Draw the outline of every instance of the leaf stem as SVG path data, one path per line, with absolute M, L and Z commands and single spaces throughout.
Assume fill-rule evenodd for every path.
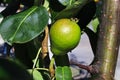
M 49 71 L 47 68 L 35 68 L 36 70 L 40 70 Z
M 70 0 L 69 5 L 71 5 L 73 0 Z
M 39 49 L 34 62 L 32 69 L 34 70 L 35 68 L 35 66 L 37 62 L 41 49 L 42 48 Z

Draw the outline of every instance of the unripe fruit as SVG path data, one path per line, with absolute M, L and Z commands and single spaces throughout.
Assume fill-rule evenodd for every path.
M 58 20 L 51 26 L 50 31 L 50 35 L 51 49 L 52 53 L 56 55 L 63 55 L 67 53 L 73 49 L 77 46 L 80 40 L 81 35 L 81 31 L 79 26 L 76 22 L 69 19 L 62 19 Z

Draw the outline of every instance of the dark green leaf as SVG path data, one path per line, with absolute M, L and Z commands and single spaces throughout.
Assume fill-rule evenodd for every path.
M 71 69 L 69 67 L 65 66 L 63 67 L 57 67 L 55 73 L 56 80 L 72 80 L 72 76 Z
M 44 29 L 48 22 L 49 16 L 47 11 L 44 7 L 40 6 L 41 7 L 34 6 L 33 7 L 25 11 L 12 16 L 10 16 L 4 19 L 0 25 L 0 33 L 5 41 L 9 43 L 9 44 L 16 43 L 24 43 L 29 41 L 33 39 L 39 35 L 40 35 L 41 31 L 42 33 Z
M 41 74 L 38 70 L 34 69 L 33 72 L 32 71 L 32 69 L 28 70 L 30 73 L 33 73 L 32 74 L 34 79 L 35 80 L 44 80 Z
M 0 80 L 33 80 L 31 75 L 26 71 L 27 70 L 22 67 L 24 66 L 19 65 L 16 63 L 7 59 L 0 58 Z
M 44 79 L 45 80 L 51 80 L 51 77 L 49 72 L 44 70 L 42 70 L 40 71 Z
M 55 19 L 65 18 L 69 18 L 74 17 L 85 4 L 89 2 L 89 0 L 78 0 L 76 1 L 70 5 L 69 5 L 64 9 L 60 12 L 55 15 L 53 15 L 53 19 L 57 20 Z

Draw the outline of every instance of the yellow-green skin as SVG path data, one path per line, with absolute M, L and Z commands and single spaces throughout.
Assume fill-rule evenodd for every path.
M 75 22 L 69 19 L 61 19 L 59 20 L 58 20 L 51 26 L 50 33 L 51 50 L 53 54 L 58 55 L 63 55 L 67 53 L 73 49 L 77 46 L 80 40 L 81 35 L 81 31 L 79 25 Z

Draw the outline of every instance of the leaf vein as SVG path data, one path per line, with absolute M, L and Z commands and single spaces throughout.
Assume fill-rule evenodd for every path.
M 12 42 L 15 37 L 22 24 L 26 19 L 26 18 L 34 12 L 38 7 L 36 7 L 28 13 L 23 19 L 24 20 L 21 20 L 20 24 L 19 24 L 17 29 L 14 34 L 12 38 L 11 36 L 10 42 L 11 40 Z

